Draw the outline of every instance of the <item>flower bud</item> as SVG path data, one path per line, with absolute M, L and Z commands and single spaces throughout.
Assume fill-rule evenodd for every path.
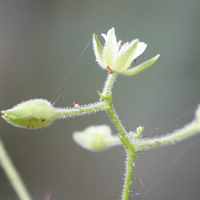
M 110 145 L 109 146 L 108 138 L 110 138 L 111 134 L 111 130 L 109 126 L 105 125 L 102 125 L 98 126 L 91 126 L 87 128 L 83 131 L 73 133 L 73 138 L 76 143 L 82 147 L 88 150 L 93 151 L 99 151 L 108 149 Z
M 32 128 L 34 129 L 44 127 L 50 124 L 54 118 L 54 109 L 50 102 L 47 101 L 42 99 L 34 99 L 24 102 L 23 102 L 17 105 L 12 108 L 5 111 L 0 111 L 3 113 L 2 118 L 4 119 L 8 122 L 15 126 L 27 128 Z

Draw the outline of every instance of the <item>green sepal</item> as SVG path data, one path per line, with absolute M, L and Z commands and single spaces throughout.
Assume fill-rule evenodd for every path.
M 147 61 L 133 68 L 126 70 L 125 70 L 121 72 L 118 72 L 123 74 L 125 75 L 132 76 L 144 70 L 153 64 L 154 64 L 154 63 L 160 56 L 160 54 L 158 54 L 158 55 Z
M 119 71 L 128 69 L 128 68 L 132 62 L 133 61 L 133 57 L 139 41 L 140 40 L 136 39 L 132 41 L 127 47 L 125 46 L 123 51 L 123 49 L 122 49 L 117 56 L 117 58 L 115 60 L 114 65 L 117 70 L 119 70 Z M 127 44 L 123 44 L 125 45 Z
M 104 67 L 104 63 L 102 59 L 103 57 L 102 52 L 103 54 L 103 49 L 102 45 L 99 40 L 96 34 L 93 34 L 93 47 L 96 58 L 96 59 L 101 66 L 102 67 Z

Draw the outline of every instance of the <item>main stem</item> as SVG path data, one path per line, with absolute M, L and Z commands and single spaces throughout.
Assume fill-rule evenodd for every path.
M 109 106 L 106 109 L 107 112 L 112 120 L 116 127 L 119 132 L 119 135 L 120 139 L 124 145 L 126 149 L 130 149 L 134 148 L 132 146 L 132 144 L 128 136 L 127 135 L 125 130 L 115 112 L 112 106 L 113 105 Z
M 107 105 L 106 108 L 106 110 L 111 119 L 119 132 L 119 137 L 123 144 L 126 150 L 127 154 L 127 161 L 126 170 L 125 181 L 123 191 L 122 200 L 128 200 L 131 183 L 132 176 L 135 158 L 135 151 L 131 141 L 126 132 L 117 115 L 112 105 L 112 95 L 110 92 L 112 85 L 115 79 L 116 74 L 114 72 L 113 74 L 109 74 L 104 87 L 102 94 L 101 94 L 105 101 Z
M 120 139 L 124 145 L 126 149 L 130 149 L 131 148 L 133 149 L 131 142 L 127 135 L 125 130 L 120 121 L 112 105 L 112 95 L 110 93 L 111 88 L 117 74 L 115 72 L 111 74 L 109 73 L 106 81 L 105 84 L 102 94 L 101 95 L 106 99 L 104 99 L 106 103 L 106 110 L 116 127 L 119 132 L 119 135 Z
M 132 149 L 128 149 L 127 152 L 127 156 L 126 171 L 125 181 L 124 185 L 123 192 L 122 200 L 128 200 L 129 196 L 130 188 L 132 181 L 132 175 L 133 171 L 136 152 Z
M 119 137 L 123 144 L 126 149 L 127 153 L 126 173 L 125 177 L 125 181 L 124 185 L 123 192 L 122 200 L 128 200 L 131 183 L 132 176 L 134 164 L 135 158 L 135 153 L 136 153 L 132 145 L 131 141 L 127 135 L 125 130 L 117 116 L 117 115 L 114 110 L 112 106 L 108 106 L 106 110 L 116 127 L 119 132 Z

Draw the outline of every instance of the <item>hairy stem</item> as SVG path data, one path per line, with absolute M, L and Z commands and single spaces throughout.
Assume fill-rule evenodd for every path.
M 132 149 L 128 149 L 127 152 L 127 156 L 126 171 L 125 181 L 123 191 L 122 200 L 128 200 L 130 189 L 130 188 L 132 181 L 132 176 L 134 164 L 136 152 Z
M 97 102 L 97 103 L 81 106 L 79 107 L 81 108 L 70 108 L 72 109 L 66 108 L 55 108 L 55 116 L 59 118 L 59 117 L 74 116 L 78 116 L 83 114 L 87 114 L 103 110 L 107 109 L 106 108 L 105 102 Z
M 194 121 L 187 125 L 183 128 L 175 131 L 175 133 L 169 134 L 168 134 L 165 136 L 159 137 L 161 138 L 156 138 L 144 140 L 137 140 L 133 142 L 133 146 L 136 151 L 147 148 L 152 147 L 163 145 L 170 144 L 174 142 L 179 141 L 195 134 L 200 131 L 199 122 L 196 120 L 194 120 Z
M 109 95 L 109 92 L 111 89 L 113 83 L 117 74 L 115 72 L 112 74 L 109 73 L 107 79 L 105 83 L 104 88 L 102 92 L 102 95 L 106 97 L 110 96 Z
M 126 149 L 127 153 L 127 158 L 126 169 L 124 187 L 123 189 L 122 200 L 128 200 L 130 188 L 132 176 L 133 169 L 135 158 L 135 152 L 134 147 L 133 147 L 130 139 L 126 133 L 126 132 L 120 121 L 117 116 L 117 115 L 114 110 L 112 106 L 108 106 L 106 110 L 116 127 L 119 132 L 119 137 L 121 141 Z
M 119 132 L 119 137 L 121 141 L 126 149 L 127 153 L 127 160 L 126 171 L 124 187 L 122 196 L 122 200 L 128 200 L 131 182 L 132 176 L 133 168 L 135 157 L 135 151 L 131 141 L 126 132 L 117 115 L 113 107 L 112 102 L 112 92 L 110 95 L 109 93 L 111 89 L 111 87 L 115 79 L 116 74 L 114 72 L 113 74 L 109 74 L 105 84 L 105 86 L 101 95 L 103 96 L 101 97 L 105 97 L 104 99 L 106 103 L 106 110 L 108 114 L 113 122 L 116 128 Z
M 20 200 L 31 200 L 31 198 L 23 182 L 14 166 L 8 154 L 7 153 L 1 140 L 0 141 L 0 165 L 1 165 L 9 180 L 17 194 Z
M 132 145 L 131 141 L 127 135 L 125 130 L 120 121 L 117 115 L 112 106 L 108 106 L 106 109 L 107 112 L 111 119 L 115 125 L 117 129 L 119 132 L 119 137 L 122 142 L 124 145 L 126 149 L 131 149 L 133 148 Z

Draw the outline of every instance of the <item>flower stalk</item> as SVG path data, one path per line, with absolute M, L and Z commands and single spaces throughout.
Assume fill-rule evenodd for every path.
M 55 108 L 55 117 L 56 119 L 63 118 L 70 116 L 71 117 L 78 116 L 86 114 L 95 113 L 98 111 L 105 110 L 106 108 L 105 102 L 97 102 L 95 103 L 82 106 L 79 107 L 81 108 Z
M 103 89 L 102 94 L 104 97 L 109 97 L 109 92 L 111 91 L 113 83 L 114 83 L 114 81 L 116 78 L 117 73 L 113 73 L 111 74 L 109 73 Z

